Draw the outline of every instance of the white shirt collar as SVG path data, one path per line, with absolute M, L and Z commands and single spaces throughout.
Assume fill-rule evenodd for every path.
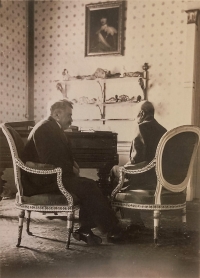
M 59 122 L 56 121 L 56 122 L 61 129 L 62 129 L 62 128 Z

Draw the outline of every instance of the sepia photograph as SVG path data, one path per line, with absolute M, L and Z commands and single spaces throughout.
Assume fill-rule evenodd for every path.
M 0 250 L 0 278 L 200 278 L 200 221 L 200 0 L 17 0 L 0 0 Z

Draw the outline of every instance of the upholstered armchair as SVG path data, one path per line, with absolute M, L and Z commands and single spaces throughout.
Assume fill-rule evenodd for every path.
M 157 149 L 155 157 L 146 167 L 131 171 L 129 166 L 120 167 L 120 178 L 119 183 L 113 191 L 111 195 L 112 204 L 113 208 L 123 209 L 124 208 L 140 210 L 149 210 L 153 212 L 154 226 L 154 241 L 157 245 L 158 239 L 158 233 L 160 214 L 162 211 L 177 210 L 182 210 L 182 216 L 183 232 L 186 236 L 186 204 L 187 188 L 190 184 L 193 165 L 199 143 L 200 135 L 200 128 L 192 125 L 185 125 L 173 129 L 165 133 L 160 140 Z M 155 168 L 157 178 L 157 182 L 155 185 L 155 190 L 133 190 L 123 189 L 124 181 L 128 175 L 134 176 L 136 174 L 151 170 L 153 168 Z
M 69 193 L 64 187 L 62 181 L 62 169 L 58 168 L 46 167 L 46 169 L 38 167 L 32 167 L 34 164 L 29 163 L 30 168 L 22 162 L 20 158 L 24 145 L 23 141 L 17 131 L 15 130 L 7 124 L 2 124 L 1 128 L 8 142 L 10 149 L 12 157 L 14 172 L 15 184 L 17 189 L 16 200 L 16 208 L 20 210 L 19 215 L 18 237 L 18 241 L 16 246 L 19 247 L 21 242 L 23 226 L 23 222 L 26 210 L 27 214 L 27 230 L 28 235 L 33 235 L 30 231 L 30 217 L 32 211 L 45 213 L 52 212 L 56 214 L 59 212 L 66 212 L 67 218 L 67 223 L 66 236 L 67 240 L 66 247 L 68 250 L 70 243 L 70 237 L 73 230 L 73 222 L 75 214 L 75 211 L 79 209 L 78 202 L 77 198 Z M 56 175 L 58 187 L 60 191 L 60 194 L 44 194 L 34 195 L 30 197 L 24 196 L 23 191 L 23 185 L 21 179 L 21 170 L 38 175 Z

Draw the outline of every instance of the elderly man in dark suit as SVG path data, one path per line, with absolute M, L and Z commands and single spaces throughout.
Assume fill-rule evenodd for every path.
M 144 101 L 140 103 L 140 110 L 137 117 L 138 125 L 137 130 L 133 139 L 130 150 L 130 161 L 125 165 L 129 170 L 139 169 L 145 167 L 155 156 L 156 149 L 160 139 L 164 134 L 167 130 L 155 120 L 154 115 L 154 107 L 152 103 L 148 101 Z M 139 174 L 131 175 L 126 175 L 126 180 L 124 183 L 124 189 L 125 191 L 137 189 L 155 189 L 157 179 L 155 171 L 155 167 L 150 170 Z M 111 173 L 111 187 L 114 188 L 118 184 L 119 178 L 119 166 L 117 165 L 112 168 Z M 139 215 L 135 213 L 138 222 L 141 222 Z
M 95 235 L 91 229 L 97 226 L 101 232 L 108 234 L 108 238 L 116 240 L 121 238 L 122 234 L 122 231 L 118 224 L 118 221 L 114 213 L 111 209 L 107 200 L 102 194 L 95 181 L 79 176 L 79 165 L 74 161 L 70 143 L 64 132 L 72 123 L 72 111 L 73 107 L 71 102 L 64 99 L 54 103 L 51 107 L 51 116 L 45 120 L 40 121 L 33 129 L 30 134 L 23 153 L 23 161 L 26 163 L 30 162 L 36 164 L 40 163 L 40 166 L 52 165 L 55 167 L 61 167 L 63 172 L 63 183 L 66 189 L 72 194 L 76 195 L 80 201 L 80 213 L 79 217 L 80 221 L 80 228 L 73 233 L 74 238 L 78 240 L 82 240 L 88 244 L 98 244 L 102 242 L 101 238 Z M 24 183 L 24 195 L 29 196 L 36 194 L 49 193 L 54 193 L 59 191 L 55 178 L 48 176 L 38 176 L 24 172 L 23 171 L 22 179 Z
M 146 166 L 155 156 L 156 149 L 160 139 L 164 134 L 167 130 L 155 120 L 154 115 L 154 107 L 152 103 L 148 101 L 140 102 L 140 110 L 137 117 L 138 125 L 134 138 L 131 145 L 130 152 L 130 161 L 125 164 L 127 168 L 132 170 L 142 168 Z M 132 189 L 146 189 L 154 187 L 155 189 L 155 184 L 156 178 L 155 169 L 152 169 L 152 171 L 149 171 L 139 174 L 128 177 L 129 180 L 127 189 L 131 190 Z M 111 180 L 114 185 L 117 185 L 119 177 L 119 166 L 117 165 L 112 168 L 111 173 Z

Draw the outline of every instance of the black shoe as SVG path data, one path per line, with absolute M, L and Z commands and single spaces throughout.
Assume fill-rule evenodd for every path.
M 110 242 L 116 243 L 121 241 L 125 240 L 127 233 L 126 231 L 121 228 L 117 228 L 117 229 L 113 231 L 108 233 L 107 236 L 107 241 Z
M 126 232 L 129 234 L 134 234 L 143 233 L 151 231 L 149 228 L 145 227 L 146 226 L 142 223 L 137 224 L 137 223 L 135 224 L 130 224 L 130 225 L 126 227 Z
M 98 236 L 92 233 L 94 232 L 91 231 L 87 233 L 83 232 L 82 232 L 79 229 L 75 230 L 76 231 L 72 233 L 72 234 L 74 238 L 75 239 L 79 241 L 81 240 L 85 242 L 86 243 L 91 246 L 94 245 L 98 245 L 102 243 L 102 239 Z
M 137 224 L 131 224 L 127 226 L 126 229 L 128 232 L 133 232 L 145 230 L 145 226 L 142 224 L 143 225 Z

